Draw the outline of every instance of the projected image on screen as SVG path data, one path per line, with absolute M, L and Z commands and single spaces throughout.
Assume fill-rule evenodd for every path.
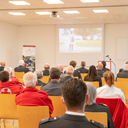
M 62 53 L 87 53 L 85 52 L 96 53 L 94 52 L 98 53 L 101 52 L 102 42 L 102 28 L 60 28 L 59 31 L 59 52 Z

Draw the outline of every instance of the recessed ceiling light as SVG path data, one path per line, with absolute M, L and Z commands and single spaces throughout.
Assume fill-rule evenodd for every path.
M 86 3 L 90 3 L 99 2 L 99 0 L 80 0 L 81 2 Z
M 34 12 L 40 15 L 50 15 L 52 13 L 48 12 Z
M 26 15 L 26 14 L 19 12 L 9 12 L 9 14 L 14 15 Z
M 79 12 L 77 11 L 63 11 L 64 13 L 69 14 L 79 14 Z
M 93 12 L 98 13 L 108 13 L 109 11 L 105 9 L 106 10 L 93 10 Z
M 60 0 L 43 0 L 45 3 L 50 4 L 62 4 L 65 3 Z
M 29 5 L 31 4 L 24 1 L 9 1 L 9 3 L 16 5 Z

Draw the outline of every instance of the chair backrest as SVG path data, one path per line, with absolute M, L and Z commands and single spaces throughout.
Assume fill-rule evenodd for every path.
M 5 119 L 18 119 L 16 106 L 15 99 L 16 94 L 0 94 L 0 118 Z
M 128 78 L 117 78 L 117 82 L 128 82 Z
M 86 117 L 87 117 L 88 120 L 93 120 L 102 124 L 106 126 L 108 125 L 107 113 L 105 112 L 84 112 Z
M 89 82 L 93 84 L 96 88 L 99 88 L 99 81 L 84 81 L 85 83 Z
M 48 118 L 49 116 L 49 110 L 48 106 L 19 106 L 18 104 L 17 109 L 18 117 L 19 127 L 20 128 L 38 128 L 39 121 L 41 121 L 41 119 Z
M 80 73 L 83 81 L 84 81 L 84 77 L 87 76 L 88 73 Z
M 40 90 L 41 86 L 36 86 L 36 89 Z
M 106 85 L 105 84 L 104 78 L 102 76 L 101 78 L 102 82 L 102 86 Z
M 66 112 L 66 107 L 65 106 L 61 101 L 62 96 L 49 96 L 49 97 L 52 101 L 54 109 L 53 113 L 52 114 L 53 117 L 56 116 L 60 117 L 62 115 Z
M 74 76 L 72 77 L 78 79 L 78 76 Z
M 19 81 L 20 82 L 22 83 L 23 81 L 23 77 L 25 73 L 23 72 L 14 72 L 15 76 Z
M 42 81 L 43 82 L 47 84 L 49 80 L 49 76 L 43 76 Z

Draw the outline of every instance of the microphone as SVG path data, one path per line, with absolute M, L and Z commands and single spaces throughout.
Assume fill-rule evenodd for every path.
M 109 55 L 106 55 L 106 57 L 108 57 L 111 62 L 111 57 L 110 59 Z
M 109 57 L 109 55 L 106 55 L 106 57 Z

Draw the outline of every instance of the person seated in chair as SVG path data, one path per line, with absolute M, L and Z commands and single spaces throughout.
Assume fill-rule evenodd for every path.
M 0 74 L 0 82 L 1 80 L 0 85 L 0 93 L 3 94 L 18 94 L 22 93 L 24 88 L 23 87 L 20 83 L 15 82 L 11 80 L 11 77 L 7 71 L 1 71 Z
M 96 101 L 97 94 L 96 87 L 91 83 L 86 83 L 87 87 L 87 94 L 89 95 L 89 99 L 85 107 L 85 112 L 106 112 L 107 114 L 108 124 L 108 128 L 115 128 L 112 118 L 111 114 L 108 107 L 106 106 L 108 105 L 100 104 L 96 104 L 95 99 Z
M 100 62 L 103 64 L 103 69 L 102 70 L 103 72 L 110 71 L 107 67 L 106 69 L 106 62 L 104 61 Z
M 121 68 L 120 70 L 119 68 L 119 73 L 123 71 L 123 68 Z M 127 62 L 124 64 L 128 64 L 128 60 Z
M 34 72 L 37 76 L 37 80 L 38 82 L 37 86 L 43 86 L 47 84 L 43 82 L 42 83 L 43 73 L 43 72 L 39 70 L 37 70 Z
M 79 73 L 88 73 L 88 69 L 85 68 L 86 64 L 85 61 L 82 61 L 81 64 L 81 68 L 79 68 L 76 70 L 81 72 Z
M 101 70 L 103 69 L 103 64 L 102 63 L 98 63 L 97 68 L 97 73 L 99 77 L 103 77 L 103 73 L 105 73 Z
M 47 63 L 44 65 L 44 69 L 46 70 L 43 70 L 43 76 L 49 76 L 50 65 Z
M 71 78 L 69 79 L 63 83 L 61 90 L 62 92 L 63 98 L 61 99 L 62 101 L 66 106 L 66 113 L 60 117 L 47 118 L 40 121 L 39 124 L 38 128 L 72 128 L 107 128 L 107 127 L 101 124 L 94 121 L 90 121 L 90 123 L 85 116 L 84 112 L 85 106 L 88 100 L 87 89 L 86 85 L 81 79 Z
M 5 67 L 5 61 L 1 61 L 0 63 L 1 67 L 0 65 L 0 71 L 3 71 Z
M 29 72 L 27 73 L 23 76 L 23 82 L 26 88 L 24 89 L 23 93 L 22 93 L 19 95 L 15 97 L 15 99 L 16 105 L 27 106 L 48 106 L 49 108 L 50 117 L 53 111 L 53 107 L 51 99 L 49 98 L 47 93 L 45 91 L 39 90 L 35 88 L 38 82 L 37 79 L 37 75 L 33 73 Z

